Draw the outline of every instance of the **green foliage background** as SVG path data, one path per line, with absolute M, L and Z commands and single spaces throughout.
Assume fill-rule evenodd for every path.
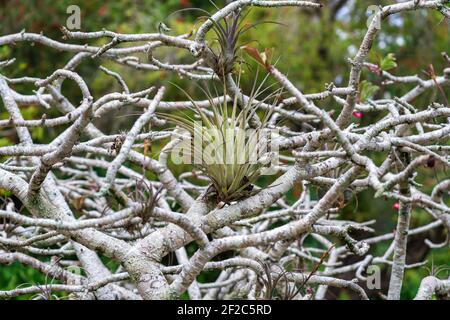
M 294 8 L 283 8 L 270 10 L 252 9 L 248 19 L 249 24 L 265 20 L 284 24 L 262 24 L 247 33 L 242 42 L 261 48 L 273 48 L 279 69 L 288 72 L 290 79 L 306 93 L 325 90 L 325 83 L 333 82 L 339 86 L 345 86 L 349 69 L 347 58 L 352 57 L 361 41 L 366 29 L 368 2 L 348 0 L 340 10 L 333 12 L 324 0 L 325 8 L 319 11 L 304 11 Z M 70 4 L 78 4 L 82 12 L 82 31 L 96 31 L 104 28 L 121 33 L 156 32 L 158 23 L 162 21 L 172 29 L 171 34 L 188 33 L 199 24 L 198 17 L 203 14 L 196 11 L 175 11 L 190 7 L 198 7 L 210 11 L 214 10 L 210 3 L 204 0 L 74 1 L 57 1 L 45 0 L 33 1 L 5 0 L 0 2 L 0 35 L 18 32 L 24 29 L 28 32 L 41 32 L 54 39 L 61 39 L 59 25 L 64 25 L 68 15 L 65 11 Z M 398 66 L 392 71 L 398 75 L 421 74 L 432 62 L 436 71 L 442 70 L 445 64 L 439 53 L 449 49 L 449 25 L 438 13 L 429 11 L 417 11 L 391 17 L 383 26 L 371 53 L 370 61 L 376 63 L 391 52 L 395 54 Z M 99 64 L 121 73 L 132 90 L 136 91 L 170 81 L 175 82 L 194 95 L 198 94 L 192 81 L 186 81 L 166 72 L 149 72 L 139 71 L 107 62 L 94 60 L 83 64 L 79 71 L 88 83 L 95 99 L 112 90 L 119 89 L 113 79 L 96 70 Z M 8 77 L 33 76 L 44 77 L 65 64 L 71 56 L 40 45 L 18 44 L 12 47 L 0 47 L 0 60 L 16 56 L 17 62 L 3 71 Z M 390 232 L 395 228 L 396 212 L 392 207 L 393 203 L 382 199 L 373 200 L 373 192 L 366 192 L 344 208 L 343 219 L 351 217 L 359 221 L 377 219 L 376 229 L 378 233 Z M 409 241 L 408 263 L 413 263 L 425 257 L 436 265 L 449 265 L 450 255 L 448 248 L 431 251 L 424 249 L 423 240 L 427 237 L 437 241 L 443 240 L 446 236 L 442 229 Z M 17 264 L 9 266 L 0 265 L 0 290 L 11 289 L 21 284 L 43 283 L 45 279 L 41 274 Z M 404 299 L 411 299 L 416 293 L 420 280 L 430 272 L 424 268 L 407 270 L 402 295 Z M 115 132 L 121 128 L 128 128 L 134 116 L 122 117 L 115 113 L 97 123 L 106 132 Z M 186 52 L 161 49 L 155 54 L 164 61 L 192 62 L 192 58 Z M 428 188 L 447 175 L 445 172 L 438 175 L 431 169 L 422 168 L 419 173 L 418 181 Z M 47 143 L 58 133 L 57 129 L 32 129 L 33 137 L 36 143 Z M 428 215 L 420 210 L 414 210 L 411 227 L 420 226 L 430 221 Z M 22 110 L 27 119 L 39 119 L 44 111 L 35 105 Z M 440 99 L 438 93 L 431 91 L 417 101 L 417 106 L 425 106 L 433 99 Z M 80 96 L 75 87 L 66 84 L 63 92 L 73 101 L 79 101 Z M 172 86 L 168 86 L 166 100 L 187 99 Z M 16 143 L 14 135 L 1 134 L 0 146 Z M 364 71 L 362 78 L 376 85 L 381 80 L 371 72 Z M 413 88 L 407 85 L 390 90 L 391 96 L 398 96 Z M 363 118 L 354 120 L 363 124 L 376 120 L 376 114 L 365 114 Z M 340 108 L 331 100 L 326 100 L 320 106 L 329 110 Z M 252 85 L 252 75 L 249 71 L 243 83 L 244 90 Z M 372 248 L 373 253 L 378 254 L 386 250 L 386 242 Z M 389 271 L 386 267 L 383 274 L 383 288 L 387 284 Z M 336 292 L 334 297 L 344 299 L 349 298 L 346 292 Z M 33 89 L 27 86 L 16 86 L 17 90 L 24 93 Z M 9 117 L 0 103 L 0 120 Z M 382 88 L 375 93 L 375 97 L 383 97 L 386 91 Z M 207 273 L 200 281 L 213 278 L 215 273 Z M 182 172 L 184 168 L 171 167 L 176 174 Z M 377 1 L 377 4 L 389 4 L 395 1 Z M 216 4 L 223 7 L 224 1 L 216 0 Z M 92 44 L 101 44 L 105 40 L 95 40 Z M 295 190 L 290 195 L 291 200 L 295 199 Z M 110 261 L 109 266 L 113 268 L 114 264 Z M 158 145 L 153 152 L 158 153 Z

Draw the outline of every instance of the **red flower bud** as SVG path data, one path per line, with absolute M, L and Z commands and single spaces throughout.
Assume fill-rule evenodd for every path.
M 101 6 L 98 10 L 98 15 L 100 16 L 104 16 L 106 15 L 108 11 L 108 6 L 106 5 Z
M 180 0 L 180 5 L 186 7 L 190 6 L 190 1 L 188 0 Z
M 397 211 L 400 209 L 400 204 L 397 202 L 393 204 L 393 209 Z
M 380 73 L 381 75 L 381 70 L 379 66 L 375 65 L 371 65 L 367 66 L 367 69 L 371 72 L 379 75 Z
M 354 113 L 353 111 L 353 116 L 357 118 L 361 118 L 365 115 L 361 112 L 359 112 L 355 111 Z

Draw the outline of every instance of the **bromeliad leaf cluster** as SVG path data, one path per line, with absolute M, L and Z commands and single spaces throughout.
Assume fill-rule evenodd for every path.
M 211 111 L 203 109 L 182 89 L 191 101 L 195 113 L 201 121 L 187 115 L 161 114 L 160 116 L 177 125 L 188 132 L 191 138 L 190 146 L 194 155 L 194 163 L 211 181 L 211 190 L 217 194 L 218 201 L 230 202 L 244 198 L 254 193 L 253 186 L 256 181 L 264 172 L 276 154 L 271 147 L 271 132 L 267 125 L 271 115 L 270 111 L 264 113 L 258 128 L 249 128 L 248 124 L 251 117 L 258 116 L 257 111 L 261 105 L 276 95 L 276 92 L 259 101 L 255 98 L 263 92 L 261 84 L 258 88 L 254 87 L 244 106 L 239 106 L 237 97 L 230 102 L 225 85 L 222 99 L 214 99 L 207 90 L 202 89 L 207 96 L 211 107 Z

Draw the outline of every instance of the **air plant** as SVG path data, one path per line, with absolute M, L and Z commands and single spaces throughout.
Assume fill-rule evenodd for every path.
M 209 91 L 202 89 L 207 96 L 213 112 L 199 107 L 189 94 L 180 88 L 190 99 L 195 113 L 201 121 L 185 116 L 160 114 L 160 116 L 177 125 L 188 132 L 191 138 L 191 149 L 194 155 L 194 163 L 211 181 L 210 191 L 217 195 L 217 200 L 227 203 L 245 198 L 255 193 L 253 186 L 258 178 L 263 174 L 264 170 L 271 161 L 274 154 L 267 146 L 269 142 L 267 124 L 271 115 L 270 111 L 266 112 L 258 128 L 249 129 L 248 124 L 250 118 L 257 116 L 256 112 L 261 104 L 275 96 L 278 91 L 258 101 L 256 97 L 268 88 L 261 90 L 262 84 L 256 89 L 256 81 L 251 93 L 244 106 L 238 106 L 237 97 L 229 103 L 226 86 L 224 83 L 223 99 L 213 99 Z
M 256 260 L 261 266 L 264 274 L 258 275 L 258 279 L 262 284 L 264 288 L 264 293 L 262 299 L 265 300 L 274 300 L 278 285 L 284 282 L 285 286 L 285 294 L 288 295 L 290 287 L 289 287 L 287 279 L 287 273 L 281 266 L 274 265 L 281 269 L 279 273 L 274 274 L 273 269 L 273 265 L 266 261 Z
M 55 276 L 52 276 L 50 280 L 49 277 L 49 273 L 46 273 L 45 278 L 45 282 L 43 285 L 37 284 L 35 285 L 39 288 L 40 292 L 33 297 L 33 300 L 59 300 L 59 299 L 58 295 L 54 294 L 52 291 L 51 285 L 53 284 L 55 280 Z M 52 263 L 52 265 L 56 264 L 59 262 L 60 258 L 57 259 L 57 260 Z
M 142 178 L 140 179 L 136 179 L 134 187 L 130 187 L 129 192 L 125 193 L 113 188 L 112 191 L 111 197 L 122 206 L 130 201 L 136 205 L 140 205 L 140 210 L 135 214 L 142 220 L 138 223 L 134 222 L 132 218 L 128 220 L 125 226 L 126 230 L 130 233 L 142 234 L 142 227 L 147 225 L 153 215 L 153 213 L 161 196 L 163 190 L 162 186 L 155 188 L 152 184 L 148 183 Z
M 295 286 L 291 285 L 288 276 L 292 274 L 291 272 L 287 271 L 281 266 L 276 264 L 272 264 L 266 261 L 256 260 L 261 266 L 264 274 L 258 275 L 258 279 L 262 284 L 264 288 L 263 300 L 274 300 L 275 298 L 283 300 L 291 300 L 295 298 L 298 294 L 297 288 Z M 275 268 L 279 269 L 279 272 L 275 272 Z
M 147 184 L 143 179 L 136 181 L 136 186 L 134 191 L 129 195 L 133 202 L 141 204 L 143 207 L 141 211 L 139 212 L 138 216 L 141 217 L 143 224 L 146 224 L 151 217 L 156 206 L 160 198 L 162 190 L 161 186 L 155 190 L 152 185 Z
M 244 23 L 250 12 L 250 9 L 245 10 L 241 8 L 237 8 L 222 19 L 217 21 L 212 18 L 213 14 L 201 8 L 195 7 L 193 8 L 185 8 L 172 12 L 169 16 L 186 11 L 198 11 L 204 14 L 200 19 L 210 21 L 212 25 L 212 30 L 214 36 L 205 51 L 203 57 L 206 65 L 211 68 L 220 79 L 224 79 L 229 74 L 233 72 L 238 61 L 243 62 L 238 57 L 239 50 L 247 45 L 247 43 L 241 44 L 239 40 L 245 33 L 260 24 L 269 23 L 279 24 L 285 26 L 281 23 L 272 21 L 262 21 L 255 23 Z M 171 30 L 164 23 L 160 22 L 158 26 L 159 33 L 163 33 Z M 216 10 L 220 12 L 220 9 L 213 0 L 209 0 Z
M 240 36 L 254 26 L 252 25 L 242 25 L 243 20 L 248 13 L 243 16 L 240 10 L 236 10 L 226 17 L 220 22 L 213 21 L 214 25 L 212 29 L 216 35 L 215 39 L 219 45 L 218 49 L 213 47 L 209 50 L 211 54 L 211 58 L 207 60 L 207 62 L 217 75 L 222 78 L 233 71 L 238 54 L 239 47 L 238 42 Z
M 239 40 L 246 32 L 260 24 L 267 23 L 272 23 L 281 24 L 281 23 L 270 21 L 264 21 L 256 23 L 244 23 L 251 10 L 243 11 L 240 7 L 219 21 L 213 20 L 209 12 L 199 8 L 190 8 L 193 10 L 198 10 L 207 14 L 202 19 L 210 20 L 213 25 L 212 30 L 216 36 L 212 40 L 214 41 L 207 50 L 209 54 L 205 56 L 205 61 L 210 68 L 222 79 L 228 74 L 233 72 L 237 61 L 238 61 L 238 52 L 241 47 Z M 221 10 L 211 1 L 209 2 L 218 10 Z
M 430 276 L 437 277 L 443 272 L 447 272 L 447 276 L 450 269 L 450 267 L 446 266 L 436 266 L 434 263 L 434 256 L 432 256 L 432 258 L 431 267 L 425 266 L 421 267 L 425 269 L 426 269 L 429 275 Z
M 332 249 L 334 248 L 334 243 L 321 257 L 318 263 L 314 265 L 312 270 L 303 280 L 298 287 L 290 285 L 289 276 L 293 274 L 292 272 L 285 270 L 282 266 L 270 264 L 266 261 L 258 261 L 264 271 L 263 275 L 259 275 L 258 278 L 262 283 L 265 289 L 263 299 L 267 300 L 271 300 L 275 298 L 275 294 L 278 292 L 280 296 L 279 298 L 283 300 L 291 300 L 297 297 L 302 291 L 308 283 L 312 276 L 314 276 L 325 261 Z M 274 272 L 275 267 L 281 270 L 278 272 Z M 298 272 L 302 270 L 294 270 Z M 309 290 L 307 287 L 307 293 Z

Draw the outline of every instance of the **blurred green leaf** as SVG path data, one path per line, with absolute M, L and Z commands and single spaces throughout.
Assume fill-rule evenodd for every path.
M 359 88 L 360 94 L 360 101 L 363 102 L 373 97 L 375 93 L 379 90 L 380 87 L 371 83 L 371 82 L 365 80 L 360 83 L 360 90 Z
M 381 70 L 386 71 L 388 71 L 398 66 L 396 60 L 395 54 L 391 53 L 388 54 L 380 60 L 380 66 Z

